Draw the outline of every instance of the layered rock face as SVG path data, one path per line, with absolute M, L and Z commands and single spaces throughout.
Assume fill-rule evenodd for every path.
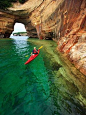
M 60 39 L 59 40 L 58 45 L 58 49 L 62 52 L 67 54 L 68 58 L 75 66 L 77 68 L 83 73 L 86 75 L 86 2 L 85 0 L 81 1 L 81 2 L 76 0 L 76 2 L 75 0 L 73 4 L 71 0 L 70 3 L 71 6 L 68 10 L 68 5 L 67 8 L 66 13 L 64 14 L 63 23 L 64 21 L 62 32 L 61 30 L 61 35 L 62 35 Z M 68 4 L 68 1 L 67 2 Z
M 57 49 L 68 56 L 68 58 L 85 76 L 86 74 L 86 0 L 26 0 L 28 1 L 23 4 L 21 4 L 17 2 L 15 3 L 13 3 L 13 7 L 9 8 L 8 11 L 1 11 L 0 14 L 0 37 L 9 37 L 9 36 L 13 30 L 13 25 L 14 27 L 15 22 L 19 22 L 24 24 L 26 28 L 29 37 L 39 37 L 39 39 L 51 39 L 56 41 L 57 43 L 58 41 L 58 47 Z
M 13 15 L 5 13 L 6 12 L 1 12 L 0 10 L 0 38 L 7 37 L 8 38 L 12 32 L 13 31 L 14 17 Z

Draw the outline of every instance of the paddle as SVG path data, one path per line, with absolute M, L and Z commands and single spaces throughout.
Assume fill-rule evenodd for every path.
M 40 49 L 44 47 L 42 46 L 40 47 L 38 48 Z
M 38 50 L 44 47 L 42 46 L 41 45 L 38 49 Z M 28 55 L 24 56 L 26 57 L 30 56 Z
M 30 56 L 28 55 L 24 56 L 26 57 Z

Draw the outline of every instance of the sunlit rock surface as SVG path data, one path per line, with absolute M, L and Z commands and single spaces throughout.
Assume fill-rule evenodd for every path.
M 5 13 L 6 12 L 1 12 L 0 10 L 0 38 L 7 37 L 9 37 L 13 30 L 14 22 L 15 17 L 13 15 Z
M 58 41 L 58 50 L 62 52 L 63 53 L 65 53 L 68 58 L 75 66 L 78 69 L 85 75 L 86 75 L 86 33 L 86 0 L 29 0 L 23 4 L 18 3 L 20 2 L 13 3 L 13 6 L 7 10 L 4 11 L 0 10 L 0 37 L 9 37 L 13 30 L 13 27 L 16 22 L 19 22 L 24 24 L 26 28 L 29 37 L 39 37 L 39 39 L 51 39 L 56 41 L 57 43 Z
M 86 51 L 85 53 L 86 49 L 86 1 L 84 0 L 82 1 L 84 2 L 79 2 L 75 4 L 72 5 L 75 6 L 73 9 L 75 11 L 69 12 L 73 14 L 72 15 L 71 18 L 69 18 L 71 14 L 68 15 L 68 20 L 70 21 L 67 25 L 67 29 L 65 31 L 64 36 L 62 36 L 59 40 L 58 44 L 58 48 L 61 52 L 66 53 L 70 61 L 72 61 L 72 62 L 75 66 L 77 68 L 84 74 L 86 75 Z M 77 8 L 76 6 L 77 4 Z

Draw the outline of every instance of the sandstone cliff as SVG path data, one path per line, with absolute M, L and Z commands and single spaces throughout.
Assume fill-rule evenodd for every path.
M 26 28 L 28 35 L 28 36 L 35 37 L 39 36 L 39 39 L 51 39 L 56 41 L 57 43 L 58 41 L 58 47 L 57 49 L 68 56 L 68 58 L 82 73 L 86 75 L 86 0 L 28 0 L 23 4 L 18 3 L 20 2 L 13 3 L 13 6 L 7 10 L 0 10 L 0 37 L 9 37 L 13 30 L 13 27 L 16 22 L 19 22 L 24 24 Z

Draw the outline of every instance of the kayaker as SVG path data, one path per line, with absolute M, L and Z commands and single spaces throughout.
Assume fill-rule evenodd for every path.
M 35 46 L 33 50 L 31 53 L 31 55 L 38 54 L 38 51 Z

